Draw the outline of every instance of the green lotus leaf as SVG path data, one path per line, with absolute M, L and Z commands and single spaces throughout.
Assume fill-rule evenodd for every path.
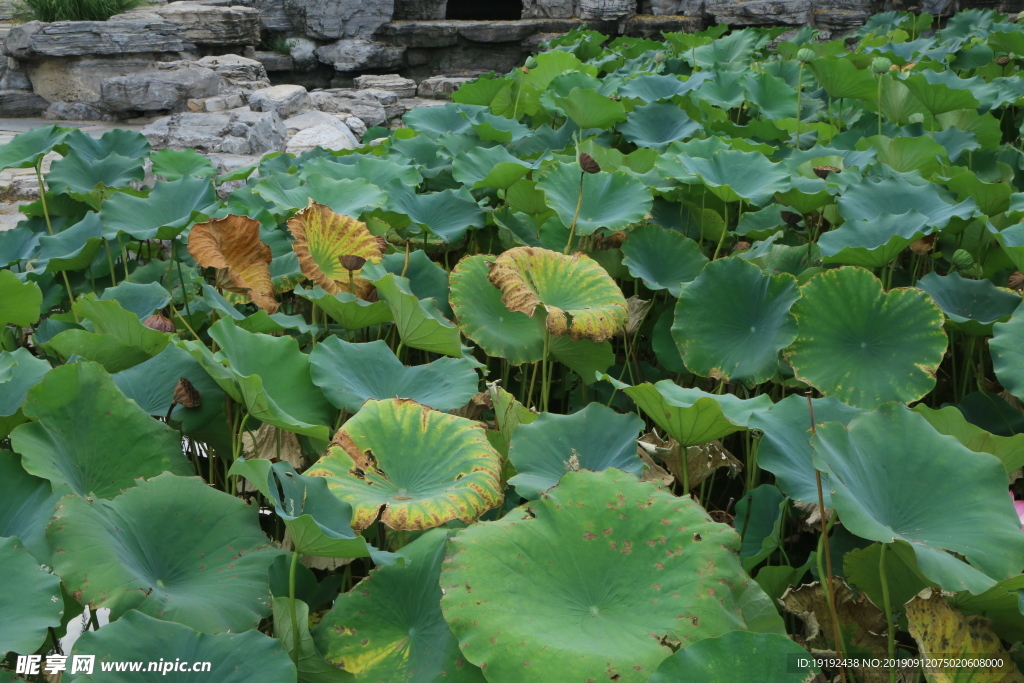
M 455 357 L 466 357 L 466 347 L 462 346 L 459 328 L 442 315 L 433 299 L 420 299 L 411 292 L 408 279 L 392 273 L 388 273 L 373 282 L 377 289 L 380 299 L 384 301 L 390 310 L 403 344 L 409 347 Z
M 85 159 L 91 161 L 101 160 L 114 153 L 124 157 L 141 159 L 149 156 L 151 145 L 146 137 L 139 132 L 121 129 L 110 130 L 97 138 L 77 128 L 65 128 L 66 134 L 55 149 L 63 154 L 73 152 Z
M 622 415 L 598 403 L 591 403 L 580 411 L 571 415 L 544 413 L 531 423 L 516 429 L 511 441 L 508 457 L 518 473 L 509 480 L 521 497 L 535 500 L 545 491 L 558 484 L 560 478 L 567 472 L 582 469 L 596 471 L 612 468 L 640 476 L 643 470 L 643 462 L 638 458 L 636 439 L 644 428 L 643 421 L 634 414 Z
M 356 679 L 386 683 L 399 682 L 429 683 L 440 678 L 467 683 L 484 683 L 481 670 L 465 661 L 458 642 L 445 621 L 439 604 L 442 594 L 439 583 L 446 542 L 451 531 L 435 528 L 402 549 L 410 561 L 405 566 L 397 564 L 375 569 L 349 592 L 341 594 L 313 632 L 314 641 L 329 662 L 356 674 Z
M 791 309 L 798 322 L 798 336 L 786 352 L 797 378 L 810 384 L 827 396 L 834 396 L 854 407 L 873 409 L 888 401 L 914 402 L 930 391 L 935 384 L 935 374 L 946 350 L 947 338 L 942 329 L 943 317 L 939 309 L 924 292 L 914 289 L 895 289 L 884 293 L 881 282 L 869 271 L 852 266 L 818 273 L 800 288 L 801 297 Z
M 55 192 L 89 195 L 98 186 L 105 188 L 118 188 L 127 186 L 131 181 L 142 181 L 145 176 L 142 159 L 125 157 L 114 153 L 103 159 L 94 161 L 85 159 L 74 153 L 54 162 L 51 167 L 46 179 L 49 186 Z M 93 208 L 99 208 L 97 203 Z
M 732 382 L 741 381 L 756 385 L 771 378 L 778 368 L 778 351 L 790 345 L 796 336 L 796 321 L 788 311 L 799 297 L 796 278 L 788 274 L 766 275 L 757 265 L 740 259 L 731 258 L 711 261 L 680 294 L 671 331 L 687 369 L 696 374 Z
M 585 338 L 574 341 L 569 337 L 550 337 L 549 342 L 549 352 L 553 358 L 577 374 L 585 384 L 593 383 L 597 374 L 606 372 L 615 362 L 616 357 L 610 340 L 598 342 Z
M 146 327 L 135 314 L 122 308 L 117 300 L 99 301 L 92 293 L 74 303 L 73 310 L 80 316 L 89 320 L 95 331 L 80 329 L 69 329 L 59 333 L 46 343 L 46 348 L 66 359 L 76 355 L 102 365 L 108 372 L 116 373 L 139 364 L 159 354 L 169 343 L 169 335 Z
M 307 324 L 301 315 L 287 315 L 281 312 L 270 314 L 261 309 L 250 315 L 244 314 L 215 289 L 204 282 L 202 286 L 202 300 L 212 310 L 226 317 L 231 318 L 239 329 L 256 334 L 269 334 L 295 328 L 301 333 L 310 333 L 317 329 L 317 325 Z M 225 292 L 226 295 L 231 296 L 240 306 L 249 303 L 247 295 L 236 295 L 230 292 Z
M 693 88 L 697 84 L 682 80 L 677 75 L 661 74 L 642 74 L 627 81 L 617 89 L 620 96 L 640 99 L 647 103 L 670 99 L 677 95 L 683 94 Z
M 762 117 L 772 120 L 779 120 L 797 117 L 797 93 L 795 88 L 790 86 L 785 80 L 767 73 L 748 73 L 743 76 L 742 86 L 747 101 L 754 105 Z
M 368 399 L 407 398 L 440 411 L 456 410 L 462 407 L 477 393 L 479 378 L 471 363 L 462 359 L 442 358 L 427 364 L 409 367 L 405 366 L 382 340 L 361 344 L 353 344 L 336 337 L 330 337 L 315 347 L 310 355 L 312 381 L 319 386 L 334 406 L 355 414 Z
M 9 267 L 32 257 L 37 249 L 39 240 L 45 233 L 35 232 L 24 225 L 19 226 L 0 232 L 0 266 Z M 541 192 L 541 203 L 543 203 L 543 196 Z
M 39 236 L 39 248 L 33 265 L 37 268 L 45 268 L 49 272 L 69 271 L 86 269 L 92 264 L 97 253 L 104 241 L 102 237 L 102 225 L 97 213 L 90 212 L 74 225 L 59 232 L 52 236 L 45 235 Z
M 992 333 L 993 323 L 1007 321 L 1021 302 L 1020 296 L 1009 290 L 997 287 L 989 280 L 975 280 L 965 279 L 956 272 L 941 276 L 933 272 L 918 280 L 915 286 L 928 293 L 935 302 L 946 315 L 949 321 L 947 325 L 951 328 L 972 336 L 986 336 Z
M 410 138 L 396 136 L 392 138 L 391 146 L 394 153 L 401 155 L 397 160 L 412 164 L 424 178 L 433 178 L 445 171 L 450 171 L 451 163 L 450 156 L 446 154 L 438 142 L 425 135 L 421 135 Z M 389 195 L 398 188 L 392 186 L 389 190 Z M 397 186 L 401 184 L 392 182 L 388 185 Z
M 322 478 L 299 475 L 289 463 L 282 461 L 272 463 L 267 459 L 261 458 L 246 460 L 241 458 L 233 464 L 229 473 L 243 476 L 273 504 L 275 512 L 285 524 L 294 552 L 319 557 L 345 558 L 372 557 L 376 564 L 389 564 L 397 560 L 397 555 L 376 550 L 350 527 L 352 513 L 351 506 L 335 497 L 328 489 L 327 482 Z
M 912 209 L 906 213 L 897 215 L 883 213 L 872 219 L 850 219 L 837 229 L 823 233 L 817 243 L 825 263 L 836 263 L 860 266 L 871 269 L 884 267 L 913 242 L 932 232 L 928 217 Z
M 339 157 L 320 157 L 302 165 L 299 176 L 308 177 L 315 173 L 334 180 L 364 180 L 380 188 L 397 178 L 405 185 L 416 186 L 423 180 L 415 167 L 390 159 L 361 156 Z M 409 114 L 438 110 L 445 107 L 414 109 Z
M 683 388 L 666 379 L 655 384 L 645 383 L 635 386 L 630 386 L 604 375 L 601 379 L 607 380 L 630 396 L 640 409 L 666 433 L 685 447 L 695 446 L 711 442 L 745 428 L 754 415 L 771 406 L 771 399 L 763 393 L 752 399 L 741 399 L 732 394 L 710 394 L 695 388 Z
M 452 174 L 456 180 L 472 189 L 491 188 L 506 190 L 530 171 L 531 166 L 509 153 L 504 147 L 497 146 L 492 148 L 476 147 L 455 157 L 452 164 Z
M 51 125 L 37 128 L 14 136 L 12 140 L 0 148 L 0 170 L 5 170 L 11 168 L 27 168 L 35 166 L 40 159 L 63 141 L 73 129 Z
M 328 426 L 334 422 L 334 410 L 318 387 L 312 383 L 308 356 L 300 351 L 296 339 L 289 337 L 275 337 L 247 332 L 236 326 L 233 320 L 226 318 L 209 327 L 209 335 L 221 348 L 215 355 L 199 341 L 181 341 L 176 344 L 185 349 L 233 400 L 243 404 L 252 417 L 277 427 L 325 441 L 330 437 Z
M 256 510 L 240 500 L 214 489 L 197 477 L 177 477 L 167 473 L 142 482 L 110 501 L 65 495 L 46 533 L 54 549 L 55 570 L 70 591 L 81 593 L 81 599 L 94 607 L 108 607 L 114 620 L 133 609 L 166 621 L 173 621 L 206 633 L 239 632 L 255 628 L 261 618 L 270 614 L 268 567 L 280 551 L 267 548 L 269 541 L 260 529 Z
M 47 361 L 35 358 L 27 349 L 19 348 L 12 352 L 0 351 L 0 438 L 5 438 L 13 428 L 26 420 L 21 411 L 27 392 L 33 386 L 38 383 L 50 369 L 50 365 Z
M 748 67 L 751 60 L 751 55 L 758 40 L 758 34 L 751 28 L 731 32 L 725 36 L 714 40 L 709 44 L 703 45 L 684 51 L 679 55 L 695 66 L 699 66 L 703 69 L 714 69 L 720 71 L 739 71 Z
M 173 181 L 187 176 L 203 178 L 215 175 L 216 170 L 208 158 L 198 153 L 193 149 L 176 150 L 172 149 L 162 149 L 151 154 L 152 169 L 153 175 L 161 177 L 168 181 Z
M 345 329 L 352 330 L 357 330 L 393 320 L 392 314 L 385 301 L 370 302 L 356 297 L 349 292 L 343 291 L 333 295 L 329 294 L 318 286 L 314 286 L 312 290 L 306 290 L 301 287 L 296 287 L 295 294 L 314 303 Z
M 623 104 L 604 95 L 593 89 L 587 89 L 573 88 L 566 97 L 553 96 L 555 104 L 582 130 L 589 129 L 610 129 L 614 124 L 626 119 L 626 113 Z
M 841 99 L 868 101 L 878 100 L 878 87 L 876 79 L 868 69 L 858 68 L 852 59 L 825 56 L 814 60 L 807 65 L 817 82 L 825 91 L 829 97 L 836 100 Z
M 784 635 L 741 631 L 733 631 L 718 637 L 704 639 L 687 648 L 681 649 L 662 663 L 650 679 L 650 683 L 676 683 L 680 681 L 698 680 L 707 683 L 725 683 L 733 681 L 737 670 L 756 672 L 758 680 L 764 683 L 806 683 L 814 679 L 817 669 L 802 667 L 789 668 L 794 657 L 810 660 L 808 652 Z
M 309 607 L 307 603 L 297 598 L 293 602 L 287 598 L 274 597 L 273 602 L 273 632 L 276 639 L 285 645 L 294 656 L 297 662 L 297 683 L 345 683 L 353 680 L 353 675 L 336 667 L 325 659 L 318 651 L 309 630 Z M 298 634 L 293 631 L 291 617 L 291 609 L 294 604 Z
M 1024 589 L 1024 577 L 1019 576 L 998 583 L 992 588 L 976 596 L 967 591 L 959 592 L 949 600 L 950 606 L 960 612 L 970 615 L 981 615 L 991 623 L 992 630 L 1002 638 L 1014 643 L 1024 637 L 1024 613 L 1021 609 L 1019 591 Z
M 40 566 L 39 561 L 30 554 L 18 538 L 0 538 L 0 558 L 10 589 L 0 594 L 0 608 L 5 616 L 0 623 L 0 647 L 4 652 L 33 653 L 42 645 L 48 636 L 48 628 L 60 627 L 63 610 L 59 579 Z
M 457 518 L 468 523 L 501 502 L 500 479 L 500 457 L 489 444 L 480 423 L 435 411 L 408 399 L 371 400 L 334 435 L 327 453 L 305 474 L 325 477 L 332 492 L 353 507 L 352 528 L 364 529 L 378 519 L 394 529 L 427 529 Z
M 123 281 L 115 286 L 106 288 L 100 297 L 100 301 L 116 300 L 124 310 L 133 312 L 142 320 L 167 306 L 171 299 L 171 295 L 161 284 L 154 282 L 143 284 L 127 281 Z
M 72 683 L 90 683 L 102 681 L 106 683 L 198 683 L 215 680 L 221 683 L 267 683 L 295 680 L 296 669 L 280 641 L 252 629 L 242 633 L 200 633 L 186 626 L 153 618 L 140 611 L 130 610 L 122 617 L 99 631 L 86 632 L 75 644 L 71 652 L 72 656 L 85 653 L 97 657 L 92 675 L 79 674 L 71 679 Z M 140 662 L 165 663 L 167 670 L 120 672 L 113 666 L 109 672 L 102 667 L 113 662 Z M 176 664 L 180 659 L 191 666 L 194 662 L 210 662 L 210 668 L 202 671 L 172 671 L 168 666 Z
M 388 209 L 408 216 L 412 222 L 424 227 L 445 242 L 450 243 L 462 238 L 470 227 L 484 227 L 484 213 L 468 194 L 451 190 L 424 194 L 415 194 L 410 188 L 393 181 L 387 187 L 389 195 Z
M 685 165 L 710 191 L 725 202 L 745 201 L 758 206 L 764 206 L 776 192 L 784 192 L 790 188 L 790 174 L 779 164 L 773 164 L 761 153 L 728 149 L 715 152 L 710 159 L 695 157 L 686 157 L 681 160 Z
M 76 495 L 94 495 L 100 498 L 111 498 L 134 485 L 137 478 L 154 476 L 166 471 L 178 474 L 190 474 L 193 468 L 182 452 L 179 434 L 166 425 L 154 420 L 121 393 L 110 376 L 97 363 L 84 362 L 54 368 L 29 390 L 22 410 L 32 421 L 16 428 L 11 434 L 12 448 L 23 456 L 23 465 L 29 473 L 49 480 L 54 488 L 67 484 Z
M 757 466 L 774 474 L 777 486 L 792 499 L 817 504 L 818 500 L 815 471 L 812 461 L 813 451 L 810 441 L 811 435 L 811 417 L 806 396 L 791 395 L 766 409 L 753 414 L 748 422 L 749 428 L 760 430 L 763 435 L 760 439 L 757 454 Z M 832 397 L 812 399 L 815 423 L 836 422 L 845 425 L 862 410 L 847 405 Z M 824 505 L 831 507 L 829 489 L 823 488 Z
M 52 493 L 49 481 L 28 474 L 23 468 L 18 455 L 8 451 L 0 452 L 0 537 L 16 537 L 24 543 L 27 550 L 41 563 L 49 565 L 52 561 L 52 552 L 45 538 L 45 529 L 61 493 Z
M 831 422 L 820 425 L 812 441 L 815 451 L 815 465 L 828 475 L 831 500 L 845 527 L 858 536 L 887 544 L 899 539 L 913 546 L 922 573 L 946 590 L 968 590 L 977 595 L 999 581 L 1020 574 L 1024 566 L 1024 534 L 1006 492 L 1006 473 L 1000 461 L 991 455 L 973 452 L 951 437 L 940 435 L 921 416 L 898 404 L 885 404 L 876 411 L 855 416 L 847 426 Z M 971 564 L 964 563 L 946 551 L 962 554 Z M 951 507 L 948 501 L 956 499 L 960 505 Z
M 547 206 L 554 210 L 564 225 L 570 226 L 576 217 L 576 235 L 588 235 L 594 233 L 597 229 L 620 230 L 639 222 L 650 212 L 653 201 L 651 190 L 640 181 L 623 172 L 584 173 L 578 163 L 556 162 L 545 169 L 536 187 L 544 192 Z M 582 202 L 580 192 L 582 176 Z
M 722 70 L 716 72 L 692 92 L 691 98 L 698 101 L 702 101 L 726 111 L 740 106 L 744 101 L 744 93 L 741 86 L 744 74 L 736 72 Z
M 973 200 L 968 199 L 958 204 L 947 201 L 948 193 L 933 184 L 914 184 L 901 175 L 874 180 L 867 178 L 849 186 L 838 200 L 840 214 L 847 220 L 877 220 L 882 214 L 901 215 L 913 210 L 928 217 L 927 225 L 936 229 L 945 228 L 953 218 L 966 220 L 976 215 L 977 209 Z
M 617 285 L 600 265 L 585 254 L 563 255 L 553 251 L 530 247 L 518 247 L 505 252 L 490 265 L 489 281 L 501 291 L 503 303 L 509 311 L 520 312 L 532 317 L 541 305 L 546 311 L 546 328 L 554 336 L 569 336 L 575 341 L 586 338 L 599 342 L 614 336 L 626 323 L 627 309 L 625 300 Z
M 629 141 L 640 147 L 662 150 L 670 143 L 694 136 L 696 132 L 702 130 L 702 125 L 689 117 L 685 111 L 673 103 L 667 102 L 662 103 L 658 102 L 635 108 L 628 116 L 626 121 L 617 127 L 618 131 Z
M 210 179 L 187 176 L 172 182 L 158 182 L 147 197 L 138 197 L 125 193 L 117 193 L 103 202 L 100 217 L 103 224 L 103 237 L 113 240 L 121 231 L 138 240 L 158 239 L 163 240 L 172 239 L 184 231 L 195 222 L 205 220 L 215 211 L 219 202 Z
M 1024 303 L 1015 312 L 1009 321 L 997 323 L 993 326 L 993 336 L 989 341 L 993 370 L 998 380 L 1009 392 L 1018 397 L 1024 397 L 1024 345 Z
M 742 539 L 740 556 L 744 569 L 750 571 L 782 546 L 781 531 L 781 521 L 787 498 L 777 487 L 770 484 L 763 484 L 747 492 L 736 504 L 736 528 Z
M 958 199 L 964 200 L 971 197 L 985 215 L 992 216 L 1005 212 L 1009 209 L 1013 192 L 1013 187 L 1001 181 L 993 182 L 984 182 L 974 173 L 968 170 L 963 170 L 947 180 L 942 181 L 947 188 L 956 193 Z
M 1006 437 L 993 434 L 967 421 L 962 412 L 954 406 L 949 406 L 939 409 L 933 409 L 919 403 L 911 409 L 920 414 L 941 434 L 952 436 L 969 449 L 975 452 L 991 454 L 999 458 L 1009 475 L 1024 465 L 1024 434 L 1017 434 L 1011 437 Z
M 0 270 L 0 327 L 12 324 L 24 327 L 31 326 L 39 320 L 41 307 L 43 302 L 43 296 L 39 285 L 31 281 L 22 282 L 15 273 L 9 270 Z
M 982 104 L 969 88 L 954 87 L 961 84 L 946 80 L 949 75 L 958 80 L 952 72 L 937 73 L 932 71 L 917 72 L 903 78 L 903 83 L 909 90 L 932 115 L 936 115 L 960 109 L 978 110 Z
M 471 129 L 470 121 L 463 115 L 463 110 L 458 104 L 447 103 L 436 107 L 420 107 L 412 109 L 403 120 L 406 126 L 419 133 L 435 138 L 447 133 L 464 133 Z M 504 79 L 486 80 L 481 79 L 473 83 L 474 85 L 487 84 L 497 84 L 504 85 Z M 486 105 L 491 102 L 473 102 L 472 104 Z M 471 88 L 466 94 L 473 92 Z M 463 102 L 461 98 L 456 102 Z
M 1024 221 L 1010 226 L 1001 231 L 994 231 L 994 227 L 989 229 L 993 232 L 994 239 L 998 242 L 1006 256 L 1018 269 L 1024 268 Z
M 496 521 L 477 524 L 458 532 L 451 541 L 441 577 L 441 607 L 467 658 L 498 681 L 607 679 L 615 675 L 621 683 L 646 681 L 660 663 L 672 654 L 671 645 L 687 647 L 701 640 L 745 627 L 737 602 L 748 582 L 738 562 L 739 538 L 732 529 L 712 522 L 698 505 L 612 468 L 599 472 L 570 472 L 541 498 Z M 505 603 L 514 595 L 518 610 L 531 616 L 525 620 L 496 607 Z
M 291 188 L 282 187 L 279 175 L 260 181 L 253 190 L 262 197 L 276 206 L 275 212 L 282 215 L 306 208 L 311 200 L 328 207 L 336 213 L 345 216 L 357 217 L 367 211 L 383 206 L 388 200 L 388 194 L 378 187 L 362 179 L 345 179 L 337 180 L 317 174 L 310 174 L 305 180 L 304 184 Z
M 886 548 L 885 573 L 890 604 L 894 605 L 904 605 L 925 588 L 938 588 L 935 584 L 922 575 L 918 568 L 915 553 L 910 545 L 900 540 L 891 544 Z M 885 594 L 882 588 L 880 566 L 882 544 L 874 543 L 864 548 L 858 548 L 847 553 L 843 559 L 843 574 L 847 582 L 866 594 L 874 604 L 885 605 Z
M 174 345 L 169 345 L 156 356 L 136 366 L 112 375 L 113 381 L 124 395 L 153 417 L 166 417 L 170 411 L 171 420 L 180 421 L 182 432 L 192 435 L 214 420 L 224 409 L 224 392 L 197 361 L 184 350 Z M 199 393 L 202 404 L 196 407 L 175 406 L 171 409 L 176 387 L 182 377 L 188 380 Z

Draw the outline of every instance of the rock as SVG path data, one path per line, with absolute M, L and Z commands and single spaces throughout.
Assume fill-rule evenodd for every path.
M 0 80 L 0 89 L 7 90 L 32 90 L 32 84 L 27 73 L 22 67 L 20 63 L 12 58 L 6 58 L 6 67 Z
M 285 55 L 274 52 L 257 51 L 255 59 L 260 62 L 267 72 L 290 71 L 295 70 L 295 63 L 293 58 L 289 55 Z
M 632 37 L 645 38 L 650 38 L 661 41 L 663 32 L 685 32 L 690 33 L 702 30 L 705 26 L 705 22 L 702 16 L 693 17 L 680 15 L 637 15 L 624 22 L 622 26 L 622 34 Z
M 263 112 L 274 111 L 282 118 L 286 118 L 294 114 L 313 107 L 308 93 L 304 87 L 299 85 L 279 85 L 255 91 L 250 94 L 248 99 L 249 107 L 254 111 Z
M 165 20 L 181 25 L 186 41 L 199 45 L 257 45 L 260 41 L 260 24 L 259 11 L 255 8 L 240 6 L 220 6 L 196 2 L 180 1 L 153 8 L 147 7 L 145 11 L 155 13 Z
M 162 62 L 155 61 L 151 55 L 107 56 L 43 59 L 24 62 L 33 90 L 41 96 L 51 102 L 83 103 L 98 107 L 102 102 L 102 84 L 106 79 L 143 73 L 156 70 Z
M 239 108 L 245 106 L 245 102 L 241 95 L 237 93 L 233 93 L 220 96 L 210 97 L 203 99 L 191 99 L 187 102 L 186 106 L 189 111 L 196 112 L 220 112 Z
M 218 74 L 221 80 L 221 92 L 241 91 L 246 93 L 270 87 L 270 83 L 266 70 L 261 62 L 257 60 L 229 54 L 230 55 L 209 56 L 198 60 L 197 64 L 201 66 L 212 70 Z
M 673 15 L 678 13 L 680 0 L 646 0 L 643 10 L 643 14 L 657 15 Z
M 881 3 L 876 0 L 830 0 L 826 2 L 816 3 L 811 12 L 811 18 L 815 27 L 837 31 L 844 31 L 856 28 L 863 25 L 872 15 L 882 11 L 883 7 Z M 938 11 L 932 12 L 928 8 L 924 9 L 937 16 L 942 12 Z
M 571 18 L 578 15 L 579 0 L 522 0 L 523 4 L 522 14 L 522 18 Z
M 287 33 L 294 30 L 283 0 L 255 0 L 253 5 L 259 12 L 260 23 L 263 29 L 269 31 Z
M 364 99 L 351 92 L 333 91 L 315 91 L 309 94 L 313 105 L 319 110 L 324 112 L 350 115 L 359 119 L 368 127 L 380 126 L 386 122 L 388 117 L 384 108 L 377 100 L 370 98 Z
M 4 40 L 3 54 L 20 59 L 93 55 L 123 55 L 137 53 L 177 53 L 187 49 L 181 25 L 171 22 L 103 21 L 68 21 L 48 23 L 34 21 L 12 28 Z
M 151 71 L 105 79 L 101 84 L 101 97 L 103 106 L 113 112 L 182 110 L 189 99 L 210 97 L 216 95 L 220 88 L 220 78 L 216 72 L 190 62 L 156 63 L 157 68 Z
M 354 85 L 357 90 L 374 89 L 393 92 L 397 97 L 407 97 L 414 96 L 417 90 L 417 86 L 415 80 L 404 78 L 397 74 L 386 74 L 382 75 L 365 75 L 354 78 Z
M 811 0 L 707 0 L 705 11 L 714 18 L 714 22 L 740 26 L 745 25 L 767 25 L 776 24 L 803 25 L 809 21 L 811 14 Z
M 402 19 L 421 20 L 440 20 L 445 18 L 447 0 L 395 0 L 394 19 L 398 20 Z
M 468 40 L 487 43 L 500 42 L 519 42 L 538 32 L 544 26 L 543 22 L 535 19 L 524 19 L 526 20 L 504 21 L 459 22 L 458 35 Z
M 434 107 L 443 106 L 446 102 L 438 100 L 415 98 L 407 98 L 400 101 L 401 106 L 407 111 L 417 107 Z
M 344 122 L 339 116 L 317 110 L 307 110 L 290 117 L 283 121 L 286 132 L 286 136 L 292 136 L 301 131 L 318 126 L 327 125 L 333 125 Z
M 296 69 L 302 71 L 310 71 L 319 68 L 320 61 L 316 53 L 317 45 L 314 41 L 304 38 L 289 38 L 286 42 L 289 47 L 291 56 L 294 62 Z
M 473 77 L 434 76 L 426 79 L 420 82 L 417 93 L 420 98 L 437 99 L 450 99 L 452 93 L 456 91 L 464 84 L 474 79 Z
M 391 20 L 394 10 L 394 0 L 284 0 L 285 8 L 296 31 L 308 37 L 319 40 L 333 40 L 347 38 L 371 38 L 381 25 Z
M 286 144 L 285 151 L 292 154 L 300 154 L 318 147 L 329 150 L 355 149 L 360 146 L 359 142 L 348 128 L 340 120 L 335 124 L 324 124 L 303 130 L 294 135 Z
M 633 16 L 636 12 L 636 5 L 635 0 L 579 0 L 579 6 L 578 17 L 582 19 L 603 20 L 618 20 Z M 737 4 L 744 0 L 736 0 Z
M 43 118 L 49 120 L 92 121 L 105 120 L 113 117 L 106 115 L 96 108 L 85 104 L 77 103 L 53 102 L 43 113 Z
M 0 117 L 33 117 L 41 115 L 51 105 L 48 101 L 36 94 L 25 90 L 0 90 Z
M 347 72 L 394 68 L 401 65 L 405 47 L 390 46 L 380 42 L 376 42 L 360 39 L 343 39 L 331 44 L 320 47 L 315 51 L 317 56 L 322 63 L 332 65 L 336 71 Z
M 366 98 L 372 98 L 379 102 L 385 109 L 385 114 L 388 119 L 404 115 L 408 108 L 403 106 L 397 93 L 390 91 L 377 88 L 369 88 L 355 91 L 357 95 Z
M 362 140 L 363 135 L 367 132 L 367 125 L 360 119 L 354 116 L 348 116 L 343 120 L 346 125 L 358 139 Z
M 438 21 L 425 22 L 417 21 L 393 21 L 382 26 L 377 35 L 391 44 L 408 47 L 423 48 L 431 48 L 453 46 L 458 43 L 458 26 L 456 22 Z
M 161 118 L 144 128 L 142 132 L 154 148 L 186 149 L 191 148 L 204 153 L 223 153 L 235 155 L 250 155 L 263 154 L 282 150 L 285 136 L 284 124 L 275 112 L 253 112 L 246 108 L 242 108 L 223 113 L 183 113 Z

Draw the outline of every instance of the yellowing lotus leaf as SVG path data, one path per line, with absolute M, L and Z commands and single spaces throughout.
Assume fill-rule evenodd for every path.
M 547 313 L 546 324 L 550 333 L 559 336 L 570 336 L 574 341 L 585 337 L 597 342 L 611 338 L 624 327 L 628 317 L 627 303 L 619 288 L 601 265 L 583 253 L 565 255 L 546 249 L 526 246 L 514 248 L 505 252 L 491 263 L 488 278 L 492 284 L 501 290 L 503 303 L 509 310 L 533 316 L 538 306 L 544 306 Z
M 309 206 L 295 214 L 287 223 L 289 230 L 294 238 L 292 247 L 297 256 L 303 274 L 331 295 L 350 290 L 349 272 L 340 261 L 341 256 L 357 256 L 373 262 L 379 261 L 381 257 L 381 246 L 376 237 L 368 231 L 366 224 L 348 216 L 339 215 L 326 206 L 310 200 Z M 356 296 L 365 297 L 372 289 L 372 284 L 359 276 L 359 270 L 353 270 Z
M 472 521 L 502 502 L 500 478 L 501 458 L 489 442 L 482 423 L 437 411 L 409 399 L 375 400 L 371 399 L 334 435 L 327 452 L 305 475 L 326 477 L 330 491 L 352 506 L 352 528 L 365 529 L 380 516 L 381 521 L 394 529 L 421 530 L 439 526 L 451 520 Z
M 199 266 L 221 269 L 217 275 L 218 286 L 233 292 L 244 294 L 259 307 L 269 313 L 275 313 L 280 305 L 274 298 L 275 292 L 269 267 L 272 257 L 271 248 L 261 241 L 259 233 L 260 222 L 245 216 L 230 215 L 223 218 L 195 224 L 191 229 L 188 240 L 188 250 Z

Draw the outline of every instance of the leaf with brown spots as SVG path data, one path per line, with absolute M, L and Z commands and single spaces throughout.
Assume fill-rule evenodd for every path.
M 259 233 L 259 221 L 244 216 L 230 215 L 223 218 L 207 221 L 193 226 L 188 236 L 188 250 L 199 266 L 227 270 L 222 274 L 218 273 L 218 284 L 227 290 L 247 295 L 251 301 L 268 313 L 275 313 L 280 305 L 274 298 L 275 292 L 269 268 L 272 257 L 271 249 L 261 241 Z
M 303 274 L 331 295 L 350 290 L 349 276 L 351 271 L 358 296 L 363 299 L 374 286 L 358 274 L 366 261 L 377 262 L 381 257 L 381 246 L 376 237 L 371 234 L 365 224 L 351 217 L 337 214 L 328 207 L 310 200 L 309 206 L 295 214 L 288 222 L 288 228 L 294 239 L 292 247 L 297 256 Z M 349 270 L 341 259 L 356 267 Z

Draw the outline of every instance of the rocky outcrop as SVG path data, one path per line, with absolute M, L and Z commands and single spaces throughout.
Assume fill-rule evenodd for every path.
M 451 99 L 451 95 L 456 91 L 464 84 L 474 79 L 475 77 L 434 76 L 421 81 L 418 87 L 417 94 L 420 98 L 437 99 Z
M 261 27 L 269 31 L 286 33 L 292 31 L 293 27 L 286 8 L 284 0 L 254 0 L 253 6 L 258 10 L 259 14 Z
M 305 110 L 310 109 L 312 105 L 309 94 L 303 86 L 295 85 L 279 85 L 255 91 L 250 94 L 248 100 L 249 106 L 253 111 L 264 112 L 274 112 L 283 119 Z
M 0 117 L 31 117 L 40 116 L 50 106 L 49 102 L 33 92 L 22 90 L 0 90 Z
M 405 47 L 391 46 L 384 43 L 360 39 L 343 39 L 316 49 L 316 55 L 321 62 L 332 66 L 337 72 L 353 72 L 377 69 L 389 69 L 401 66 Z
M 220 89 L 220 76 L 214 71 L 191 62 L 175 62 L 157 65 L 156 69 L 133 74 L 105 79 L 101 84 L 101 103 L 104 108 L 113 112 L 152 112 L 182 110 L 189 99 L 205 98 L 217 95 Z
M 337 114 L 344 114 L 358 118 L 368 127 L 380 126 L 386 124 L 388 117 L 385 108 L 378 100 L 357 91 L 345 90 L 322 90 L 309 93 L 312 104 L 320 111 Z
M 395 9 L 393 18 L 397 20 L 437 20 L 445 18 L 447 0 L 395 0 Z
M 260 63 L 266 72 L 270 72 L 291 71 L 295 69 L 295 62 L 292 56 L 275 52 L 257 51 L 254 59 Z
M 417 89 L 416 80 L 405 78 L 397 74 L 384 74 L 382 75 L 365 75 L 354 78 L 354 85 L 357 90 L 373 89 L 392 92 L 400 98 L 415 96 Z
M 802 25 L 808 23 L 811 17 L 812 5 L 811 0 L 707 0 L 705 10 L 715 22 L 726 23 L 732 26 L 760 25 L 765 23 L 765 17 L 771 17 L 769 23 L 792 25 Z
M 56 102 L 51 104 L 43 113 L 43 118 L 49 120 L 92 121 L 97 121 L 115 118 L 94 107 L 85 104 L 75 103 Z
M 270 83 L 266 70 L 260 61 L 230 54 L 229 55 L 209 56 L 198 60 L 197 65 L 213 70 L 220 77 L 221 93 L 246 93 L 270 87 Z
M 47 57 L 65 57 L 151 53 L 175 53 L 183 51 L 189 46 L 179 25 L 172 22 L 109 21 L 105 22 L 62 22 L 46 23 L 34 21 L 12 28 L 4 40 L 3 53 L 17 59 L 37 59 Z
M 147 6 L 143 9 L 117 16 L 124 19 L 145 15 L 155 15 L 163 20 L 179 25 L 186 40 L 196 45 L 227 46 L 256 46 L 260 40 L 260 14 L 258 9 L 239 5 L 223 6 L 187 1 L 179 1 L 160 6 Z
M 283 0 L 285 9 L 294 29 L 305 36 L 319 40 L 333 40 L 345 38 L 370 38 L 381 25 L 391 20 L 394 10 L 394 0 Z
M 83 103 L 92 106 L 102 106 L 102 83 L 108 79 L 155 70 L 157 64 L 152 55 L 107 56 L 65 58 L 27 61 L 25 64 L 34 92 L 51 102 Z
M 204 113 L 190 113 L 176 114 L 159 119 L 144 128 L 142 132 L 156 149 L 195 149 L 200 152 L 245 155 L 263 154 L 282 150 L 285 138 L 285 126 L 276 112 L 252 112 L 245 107 L 220 114 Z

